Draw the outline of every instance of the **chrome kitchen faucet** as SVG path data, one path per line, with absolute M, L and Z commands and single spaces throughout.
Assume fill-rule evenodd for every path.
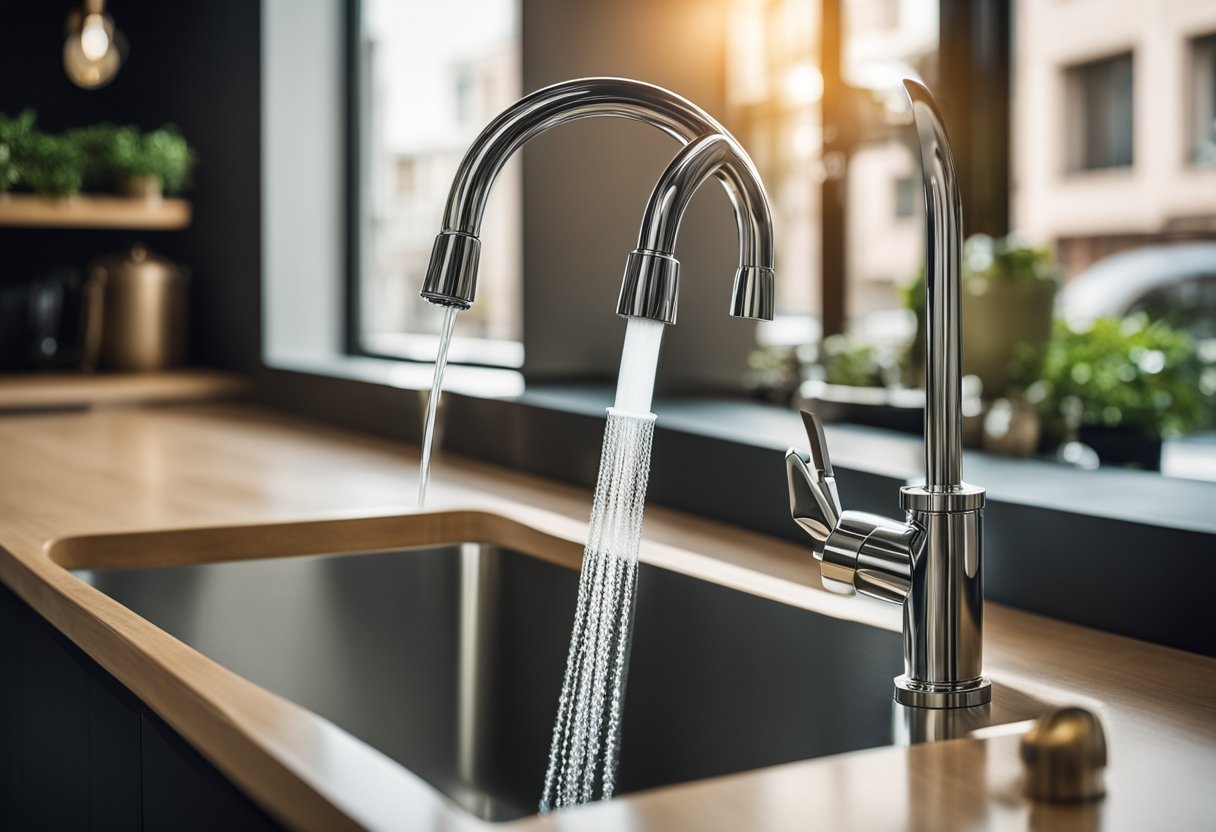
M 955 165 L 939 111 L 929 90 L 911 79 L 903 83 L 911 102 L 923 169 L 926 235 L 926 340 L 925 485 L 905 486 L 899 490 L 905 521 L 842 509 L 821 423 L 813 413 L 803 412 L 810 453 L 791 448 L 785 455 L 792 517 L 811 538 L 825 587 L 843 595 L 861 593 L 903 605 L 905 673 L 895 679 L 895 700 L 902 705 L 931 708 L 955 708 L 982 705 L 991 700 L 991 683 L 982 676 L 982 513 L 986 491 L 962 481 L 962 436 L 960 320 L 962 215 Z
M 739 235 L 739 258 L 729 312 L 736 317 L 771 319 L 773 311 L 773 235 L 769 207 L 761 180 L 747 154 L 725 128 L 694 104 L 662 88 L 636 81 L 616 78 L 588 78 L 560 83 L 529 94 L 495 118 L 479 135 L 462 160 L 449 195 L 442 232 L 437 236 L 420 296 L 437 305 L 467 308 L 474 302 L 480 248 L 479 231 L 490 189 L 506 161 L 527 141 L 561 124 L 597 115 L 630 118 L 655 126 L 686 145 L 663 174 L 648 205 L 637 249 L 629 255 L 617 310 L 620 315 L 652 318 L 669 324 L 675 322 L 679 264 L 672 255 L 680 219 L 692 193 L 710 174 L 718 177 L 732 202 Z

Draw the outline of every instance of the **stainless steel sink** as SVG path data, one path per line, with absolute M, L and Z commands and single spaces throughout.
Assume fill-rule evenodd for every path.
M 574 611 L 578 575 L 573 570 L 524 554 L 479 543 L 381 553 L 294 557 L 174 567 L 76 571 L 77 575 L 174 636 L 253 682 L 311 709 L 399 762 L 484 820 L 502 821 L 533 814 L 539 799 Z M 807 611 L 644 564 L 640 573 L 634 640 L 626 701 L 618 792 L 626 792 L 892 743 L 891 675 L 902 663 L 901 635 Z

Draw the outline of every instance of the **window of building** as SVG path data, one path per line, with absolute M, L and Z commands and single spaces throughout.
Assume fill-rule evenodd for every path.
M 358 98 L 357 129 L 352 137 L 358 173 L 356 216 L 351 235 L 354 266 L 350 348 L 357 353 L 430 361 L 434 358 L 441 311 L 416 299 L 456 169 L 466 149 L 484 125 L 521 95 L 518 23 L 520 0 L 451 0 L 442 4 L 415 0 L 363 0 L 358 7 L 353 47 L 358 52 L 353 89 Z M 452 362 L 514 367 L 522 365 L 521 230 L 521 186 L 517 165 L 510 165 L 497 182 L 485 218 L 477 304 L 458 318 L 450 356 Z
M 910 218 L 915 217 L 918 193 L 918 181 L 912 176 L 898 177 L 894 182 L 895 192 L 895 218 Z
M 1192 40 L 1191 57 L 1191 159 L 1196 165 L 1216 166 L 1216 34 Z
M 1134 110 L 1133 103 L 1133 55 L 1129 52 L 1123 54 L 1066 68 L 1066 116 L 1068 151 L 1068 169 L 1073 172 L 1125 167 L 1133 165 Z

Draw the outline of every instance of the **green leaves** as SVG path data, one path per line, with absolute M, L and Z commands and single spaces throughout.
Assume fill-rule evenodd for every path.
M 0 114 L 0 192 L 8 191 L 22 182 L 22 170 L 30 157 L 37 134 L 34 128 L 34 112 L 27 109 L 15 118 Z
M 19 186 L 42 194 L 59 196 L 72 194 L 84 189 L 106 192 L 118 190 L 126 180 L 136 177 L 153 177 L 160 180 L 166 193 L 177 193 L 189 185 L 192 171 L 196 163 L 196 154 L 176 128 L 170 125 L 144 134 L 133 126 L 117 126 L 105 123 L 70 130 L 61 135 L 44 134 L 36 130 L 34 112 L 27 110 L 14 119 L 0 114 L 0 192 Z
M 1140 314 L 1122 320 L 1111 318 L 1098 319 L 1087 329 L 1072 330 L 1065 322 L 1057 321 L 1052 339 L 1040 356 L 1025 352 L 1019 358 L 1019 373 L 1029 401 L 1038 407 L 1048 427 L 1062 436 L 1082 425 L 1126 426 L 1138 428 L 1149 436 L 1176 435 L 1210 424 L 1216 414 L 1216 367 L 1203 364 L 1190 334 Z
M 857 341 L 847 336 L 838 334 L 824 339 L 820 353 L 820 361 L 825 373 L 824 380 L 830 384 L 864 387 L 886 387 L 887 366 L 877 348 Z
M 23 155 L 18 159 L 19 169 L 19 182 L 38 193 L 55 196 L 65 196 L 77 193 L 82 188 L 84 161 L 77 147 L 64 137 L 36 133 L 30 140 Z
M 151 176 L 159 179 L 166 193 L 178 193 L 188 184 L 196 159 L 195 154 L 177 128 L 171 125 L 142 134 L 134 126 L 114 127 L 106 125 L 109 129 L 103 138 L 97 138 L 99 172 L 115 181 L 137 177 Z

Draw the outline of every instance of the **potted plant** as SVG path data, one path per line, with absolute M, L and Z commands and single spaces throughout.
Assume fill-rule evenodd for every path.
M 789 406 L 803 379 L 803 367 L 799 352 L 801 348 L 790 346 L 768 346 L 751 351 L 747 359 L 748 368 L 744 376 L 744 387 L 755 398 Z
M 985 235 L 973 235 L 964 246 L 963 257 L 962 338 L 963 373 L 979 376 L 983 384 L 985 398 L 990 400 L 1004 395 L 1010 386 L 1012 364 L 1020 347 L 1039 349 L 1051 338 L 1054 301 L 1060 279 L 1060 269 L 1053 262 L 1047 248 L 1032 247 L 1017 235 L 1011 234 L 1001 239 L 993 239 Z
M 1064 321 L 1057 321 L 1051 340 L 1039 354 L 1024 354 L 1022 377 L 1035 379 L 1026 386 L 1026 399 L 1037 407 L 1043 419 L 1044 435 L 1055 444 L 1074 436 L 1096 451 L 1101 462 L 1159 470 L 1162 436 L 1178 435 L 1212 423 L 1216 398 L 1216 367 L 1204 365 L 1190 335 L 1161 321 L 1152 322 L 1141 313 L 1123 320 L 1108 318 L 1095 320 L 1089 328 L 1073 329 Z
M 924 391 L 905 388 L 899 383 L 899 364 L 890 351 L 846 335 L 836 334 L 824 339 L 818 350 L 807 381 L 801 386 L 796 402 L 800 408 L 813 410 L 826 422 L 847 422 L 915 433 L 923 428 Z
M 117 128 L 110 138 L 111 145 L 104 163 L 116 179 L 120 191 L 130 196 L 158 199 L 164 193 L 172 194 L 180 192 L 188 184 L 196 159 L 195 153 L 174 126 L 166 127 L 142 134 L 133 127 Z
M 118 178 L 115 150 L 124 131 L 133 131 L 135 128 L 121 128 L 107 122 L 69 130 L 64 136 L 75 145 L 83 162 L 83 187 L 87 190 L 97 192 L 113 191 Z
M 1053 305 L 1060 278 L 1060 269 L 1053 263 L 1048 249 L 1031 246 L 1015 233 L 998 240 L 978 233 L 967 239 L 963 249 L 962 344 L 963 372 L 981 379 L 984 399 L 992 400 L 1005 395 L 1010 386 L 1013 363 L 1020 348 L 1041 349 L 1051 335 Z M 905 291 L 905 306 L 917 314 L 917 340 L 910 346 L 911 374 L 920 375 L 923 366 L 925 286 L 923 269 Z

